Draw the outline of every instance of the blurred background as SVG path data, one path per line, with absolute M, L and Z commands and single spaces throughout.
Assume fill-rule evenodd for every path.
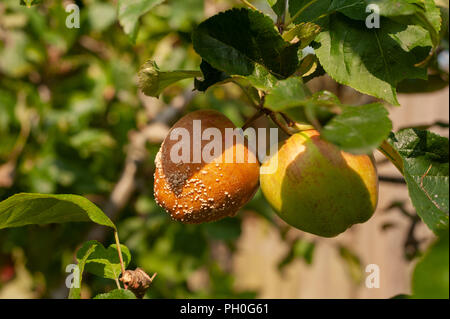
M 79 1 L 45 0 L 42 4 L 29 8 L 19 5 L 19 0 L 1 0 L 0 5 L 0 201 L 18 192 L 67 193 L 83 195 L 100 206 L 117 225 L 122 243 L 129 247 L 133 258 L 129 268 L 142 267 L 147 273 L 159 273 L 146 296 L 152 298 L 385 298 L 411 292 L 411 274 L 417 259 L 435 237 L 418 218 L 408 197 L 406 186 L 394 167 L 379 154 L 375 154 L 380 177 L 380 200 L 375 215 L 365 224 L 357 225 L 335 238 L 322 238 L 291 228 L 277 217 L 260 193 L 235 217 L 208 224 L 186 225 L 171 221 L 167 214 L 154 203 L 153 192 L 154 157 L 170 126 L 185 113 L 198 109 L 211 108 L 220 110 L 239 127 L 254 113 L 239 87 L 233 84 L 210 88 L 205 94 L 192 91 L 192 80 L 182 81 L 166 90 L 159 99 L 144 96 L 137 88 L 137 70 L 148 59 L 154 59 L 162 70 L 198 70 L 201 60 L 192 47 L 189 34 L 199 22 L 212 15 L 242 3 L 236 0 L 168 0 L 143 16 L 135 44 L 131 42 L 117 21 L 116 1 L 85 0 Z M 87 223 L 73 223 L 65 225 L 31 226 L 0 231 L 0 298 L 66 298 L 69 290 L 64 286 L 66 265 L 74 262 L 74 254 L 85 240 L 97 239 L 108 245 L 114 242 L 112 231 Z M 413 126 L 429 126 L 432 131 L 448 137 L 449 106 L 448 52 L 441 55 L 441 80 L 431 83 L 406 83 L 399 98 L 402 107 L 388 107 L 395 129 Z M 371 99 L 322 76 L 307 83 L 313 91 L 327 89 L 338 95 L 344 102 L 354 104 L 368 103 Z M 81 295 L 87 298 L 115 287 L 115 282 L 85 274 Z M 67 29 L 65 6 L 75 2 L 80 8 L 80 28 Z M 365 284 L 368 264 L 377 264 L 380 270 L 380 288 L 367 288 Z M 265 0 L 251 2 L 269 14 L 270 10 Z M 256 122 L 257 127 L 272 125 L 264 118 Z M 448 30 L 448 2 L 443 27 Z M 440 50 L 448 50 L 448 33 Z

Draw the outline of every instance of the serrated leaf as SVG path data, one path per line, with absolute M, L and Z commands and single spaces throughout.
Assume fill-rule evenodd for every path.
M 417 299 L 449 299 L 449 237 L 447 231 L 443 236 L 439 238 L 430 246 L 425 254 L 417 264 L 414 270 L 412 282 L 412 298 Z
M 110 245 L 107 249 L 98 241 L 93 240 L 85 243 L 77 252 L 77 259 L 82 261 L 85 257 L 85 265 L 84 269 L 88 272 L 93 274 L 102 278 L 114 279 L 118 278 L 121 272 L 121 267 L 117 249 L 115 244 Z M 131 255 L 127 247 L 121 244 L 121 249 L 125 268 L 127 267 L 131 259 Z M 92 249 L 94 249 L 86 256 L 87 252 Z
M 141 67 L 138 74 L 138 85 L 144 94 L 149 96 L 158 97 L 163 90 L 169 86 L 181 80 L 189 78 L 193 78 L 202 76 L 201 72 L 197 71 L 184 71 L 180 70 L 176 71 L 160 71 L 156 63 L 151 60 L 147 60 Z
M 369 154 L 383 142 L 388 136 L 392 128 L 392 124 L 388 116 L 388 112 L 382 104 L 377 103 L 358 106 L 342 106 L 343 112 L 332 119 L 328 122 L 321 132 L 322 137 L 347 152 L 358 154 Z
M 402 25 L 390 20 L 383 20 L 379 29 L 367 29 L 363 22 L 351 20 L 341 14 L 335 14 L 330 17 L 328 30 L 321 33 L 315 40 L 321 44 L 315 51 L 324 70 L 338 82 L 352 87 L 363 93 L 383 99 L 392 104 L 398 105 L 395 87 L 400 81 L 407 78 L 427 78 L 426 69 L 416 67 L 415 64 L 425 60 L 432 46 L 429 33 L 420 26 L 412 25 Z
M 161 4 L 165 0 L 119 0 L 117 5 L 118 11 L 118 19 L 120 24 L 123 28 L 124 32 L 128 35 L 132 42 L 135 42 L 137 34 L 139 27 L 139 18 L 148 12 L 157 5 Z
M 442 137 L 431 132 L 417 129 L 404 129 L 395 134 L 391 133 L 388 142 L 398 153 L 402 160 L 404 177 L 407 184 L 410 197 L 418 215 L 422 218 L 426 225 L 437 234 L 444 232 L 448 232 L 449 222 L 449 145 L 448 138 Z
M 33 224 L 64 223 L 67 222 L 86 222 L 90 221 L 116 229 L 115 225 L 111 221 L 97 206 L 82 196 L 66 194 L 57 195 L 30 193 L 19 193 L 8 198 L 0 203 L 0 229 L 14 227 L 18 227 Z
M 130 290 L 122 289 L 116 289 L 106 293 L 96 295 L 93 299 L 136 299 L 136 297 Z
M 269 17 L 257 11 L 242 8 L 229 10 L 218 14 L 201 23 L 194 31 L 192 37 L 194 48 L 199 55 L 213 67 L 232 76 L 236 75 L 248 78 L 255 87 L 262 89 L 270 87 L 275 83 L 277 78 L 282 79 L 287 77 L 295 72 L 298 63 L 297 52 L 297 45 L 293 45 L 283 40 Z
M 369 5 L 376 5 L 379 11 L 378 14 L 384 17 L 389 17 L 404 22 L 406 25 L 411 23 L 420 25 L 429 31 L 433 39 L 434 44 L 437 45 L 441 22 L 440 12 L 433 0 L 411 0 L 407 1 L 391 0 L 334 0 L 328 9 L 328 12 L 338 11 L 353 19 L 366 20 L 367 18 L 372 12 L 371 10 L 366 11 Z
M 404 17 L 409 16 L 422 17 L 425 21 L 415 20 L 427 28 L 431 27 L 435 33 L 439 33 L 441 23 L 439 10 L 433 0 L 338 0 L 322 0 L 318 1 L 302 0 L 290 0 L 289 5 L 289 9 L 291 16 L 295 17 L 294 22 L 298 24 L 303 22 L 314 21 L 321 17 L 325 17 L 336 12 L 342 13 L 351 19 L 362 20 L 366 20 L 372 12 L 369 5 L 376 5 L 379 11 L 378 14 L 383 17 Z

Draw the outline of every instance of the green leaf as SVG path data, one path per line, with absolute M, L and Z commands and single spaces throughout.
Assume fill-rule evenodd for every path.
M 414 1 L 394 0 L 336 0 L 332 2 L 327 11 L 330 12 L 338 11 L 353 19 L 365 20 L 370 13 L 371 12 L 366 12 L 366 9 L 369 4 L 374 4 L 378 6 L 379 10 L 379 14 L 382 16 L 393 16 L 410 15 L 415 13 L 418 7 L 412 3 L 410 3 Z
M 8 198 L 0 203 L 0 229 L 14 227 L 18 227 L 33 224 L 64 223 L 65 222 L 85 222 L 90 221 L 116 229 L 115 225 L 111 221 L 97 206 L 82 196 L 66 194 L 57 195 L 30 193 L 19 193 Z
M 81 289 L 82 277 L 84 270 L 86 262 L 89 257 L 95 249 L 96 246 L 95 241 L 89 241 L 84 243 L 82 247 L 78 250 L 77 257 L 77 263 L 79 271 L 78 283 L 73 287 L 70 289 L 68 298 L 71 299 L 80 299 L 81 297 Z
M 167 87 L 181 80 L 189 78 L 193 78 L 202 76 L 201 72 L 197 71 L 168 71 L 166 72 L 160 71 L 156 63 L 151 60 L 147 60 L 141 67 L 138 74 L 138 83 L 139 87 L 145 95 L 156 97 L 158 97 L 163 90 Z
M 314 22 L 320 25 L 327 19 L 323 19 L 329 12 L 329 8 L 333 0 L 289 0 L 289 13 L 292 18 L 294 23 L 299 24 L 305 22 Z
M 294 73 L 298 65 L 297 50 L 297 45 L 293 45 L 283 40 L 269 17 L 259 12 L 243 8 L 229 10 L 218 14 L 201 23 L 194 31 L 192 37 L 194 48 L 198 54 L 214 68 L 224 72 L 231 76 L 237 75 L 246 77 L 256 88 L 265 89 L 272 87 L 276 80 L 285 78 Z
M 421 299 L 449 299 L 449 236 L 447 231 L 443 236 L 437 239 L 430 247 L 425 254 L 417 264 L 414 270 L 412 282 L 412 298 Z
M 121 267 L 117 249 L 115 244 L 110 245 L 107 249 L 98 241 L 93 240 L 85 243 L 77 252 L 77 259 L 82 261 L 85 257 L 85 269 L 86 271 L 102 278 L 114 279 L 118 278 L 121 272 Z M 121 250 L 123 258 L 124 266 L 126 269 L 131 259 L 131 255 L 127 247 L 121 244 Z M 92 250 L 88 255 L 86 253 Z
M 404 129 L 395 134 L 391 133 L 388 141 L 393 148 L 397 151 L 403 162 L 403 174 L 408 187 L 409 194 L 417 213 L 423 220 L 427 226 L 437 234 L 444 232 L 448 232 L 449 226 L 449 139 L 424 130 L 414 129 Z
M 427 78 L 426 69 L 416 67 L 415 64 L 425 60 L 432 46 L 429 33 L 420 26 L 412 25 L 402 25 L 390 20 L 381 20 L 381 28 L 367 29 L 363 22 L 358 22 L 347 18 L 340 14 L 336 14 L 330 17 L 329 29 L 319 34 L 316 39 L 321 45 L 315 50 L 319 60 L 326 72 L 338 82 L 350 86 L 363 93 L 368 94 L 381 98 L 394 105 L 398 105 L 395 87 L 402 80 L 408 78 Z
M 205 91 L 211 86 L 218 83 L 222 83 L 231 79 L 231 77 L 224 72 L 216 69 L 212 67 L 209 63 L 202 59 L 200 66 L 203 76 L 203 81 L 196 79 L 194 81 L 194 88 L 200 91 Z
M 380 16 L 392 18 L 406 24 L 416 24 L 420 25 L 429 31 L 432 39 L 435 46 L 437 46 L 439 41 L 438 36 L 440 29 L 441 21 L 439 8 L 435 4 L 433 0 L 411 0 L 407 1 L 391 0 L 379 0 L 375 1 L 371 0 L 334 0 L 328 9 L 328 13 L 338 11 L 353 19 L 365 20 L 370 13 L 366 12 L 366 7 L 370 4 L 375 4 L 378 6 Z
M 299 67 L 296 72 L 296 75 L 300 76 L 303 78 L 305 78 L 313 74 L 317 70 L 319 63 L 317 57 L 313 54 L 307 54 L 301 61 Z
M 281 111 L 289 116 L 291 119 L 300 124 L 312 124 L 308 115 L 307 116 L 308 110 L 312 110 L 314 112 L 315 118 L 321 124 L 327 123 L 335 114 L 330 110 L 334 107 L 341 105 L 340 102 L 336 96 L 330 92 L 326 91 L 317 92 L 311 96 L 308 90 L 304 85 L 301 78 L 297 77 L 293 77 L 286 80 L 278 82 L 274 89 L 271 90 L 266 96 L 265 107 L 273 111 L 277 112 Z
M 122 289 L 116 289 L 106 293 L 96 295 L 93 299 L 136 299 L 136 297 L 130 290 Z
M 273 111 L 282 111 L 286 109 L 298 106 L 304 103 L 309 96 L 308 91 L 300 77 L 292 77 L 285 80 L 278 81 L 274 88 L 270 90 L 266 96 L 265 105 L 268 108 Z
M 123 27 L 124 32 L 128 35 L 132 42 L 135 42 L 137 35 L 139 27 L 139 18 L 148 12 L 156 6 L 162 3 L 165 0 L 118 0 L 118 17 L 120 25 Z
M 303 22 L 312 21 L 317 21 L 320 17 L 324 17 L 339 12 L 352 19 L 365 21 L 372 12 L 366 12 L 366 8 L 371 4 L 377 5 L 379 9 L 379 15 L 383 17 L 389 17 L 393 18 L 404 17 L 408 17 L 409 22 L 419 23 L 431 32 L 436 34 L 439 33 L 441 21 L 439 10 L 436 6 L 433 0 L 409 0 L 407 1 L 401 0 L 330 0 L 292 0 L 288 3 L 291 16 L 295 17 L 294 22 L 298 24 Z
M 388 136 L 392 128 L 392 124 L 388 116 L 388 112 L 382 104 L 376 103 L 359 106 L 342 106 L 343 112 L 332 119 L 328 122 L 321 132 L 322 137 L 327 140 L 336 145 L 345 151 L 356 154 L 369 154 L 383 142 Z
M 291 42 L 291 41 L 295 42 L 299 41 L 300 43 L 299 49 L 302 49 L 309 45 L 312 40 L 319 34 L 320 30 L 320 26 L 310 22 L 305 23 L 301 23 L 295 26 L 291 29 L 283 34 L 282 38 L 286 41 Z

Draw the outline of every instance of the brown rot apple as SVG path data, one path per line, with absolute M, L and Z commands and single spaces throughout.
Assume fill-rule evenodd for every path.
M 234 216 L 240 208 L 252 198 L 258 187 L 259 165 L 255 154 L 249 150 L 246 140 L 243 136 L 237 138 L 233 134 L 235 127 L 229 119 L 219 112 L 212 110 L 200 110 L 188 114 L 182 118 L 172 127 L 164 141 L 155 159 L 154 192 L 156 202 L 170 214 L 173 219 L 188 223 L 198 223 L 217 220 L 227 216 Z
M 367 221 L 373 214 L 377 204 L 378 188 L 378 180 L 376 171 L 371 157 L 367 155 L 353 155 L 342 151 L 332 144 L 321 139 L 319 133 L 314 130 L 308 130 L 294 135 L 279 145 L 278 152 L 261 166 L 275 165 L 275 171 L 269 174 L 261 174 L 260 179 L 261 188 L 267 200 L 283 220 L 292 226 L 304 231 L 325 237 L 332 237 L 341 233 L 354 224 Z

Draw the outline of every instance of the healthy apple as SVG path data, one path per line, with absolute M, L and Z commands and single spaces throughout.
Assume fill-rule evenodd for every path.
M 282 219 L 295 228 L 324 237 L 333 237 L 343 232 L 352 225 L 367 221 L 373 214 L 377 204 L 378 190 L 378 180 L 376 171 L 371 157 L 367 155 L 354 155 L 342 151 L 332 144 L 321 139 L 319 133 L 315 130 L 308 130 L 293 135 L 285 141 L 279 144 L 278 152 L 263 164 L 261 168 L 271 165 L 275 165 L 276 169 L 272 174 L 261 174 L 260 183 L 263 193 L 268 201 Z

